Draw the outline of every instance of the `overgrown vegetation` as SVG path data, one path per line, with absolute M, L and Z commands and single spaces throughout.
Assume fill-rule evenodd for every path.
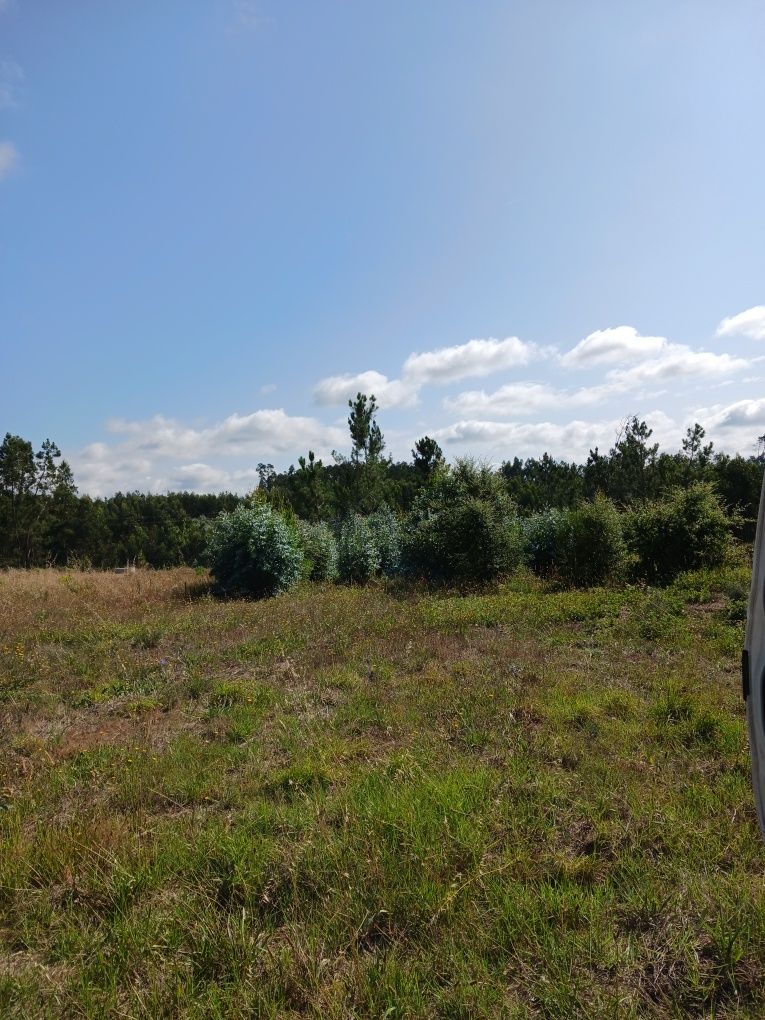
M 622 517 L 611 502 L 599 493 L 594 500 L 585 502 L 574 508 L 549 510 L 522 520 L 521 529 L 525 562 L 539 577 L 556 578 L 570 585 L 583 586 L 621 580 L 625 576 L 628 562 L 627 549 L 624 538 Z
M 362 584 L 381 574 L 443 584 L 476 584 L 511 574 L 524 562 L 539 575 L 573 587 L 622 582 L 630 572 L 634 577 L 665 585 L 686 569 L 723 566 L 733 549 L 731 523 L 713 489 L 700 483 L 687 490 L 674 490 L 661 502 L 644 504 L 629 514 L 619 513 L 614 504 L 601 494 L 573 508 L 519 518 L 498 476 L 486 466 L 462 459 L 452 468 L 441 466 L 416 501 L 402 528 L 393 511 L 385 506 L 366 518 L 354 512 L 339 525 L 337 542 L 327 525 L 294 521 L 291 511 L 280 512 L 261 500 L 253 509 L 242 507 L 213 521 L 207 558 L 223 591 L 258 596 L 273 594 L 297 582 L 298 577 Z
M 625 586 L 566 590 L 523 571 L 463 595 L 446 588 L 418 591 L 380 581 L 366 586 L 305 583 L 272 600 L 219 600 L 209 596 L 207 578 L 189 569 L 116 575 L 71 571 L 0 572 L 0 1014 L 5 1018 L 141 1018 L 362 1017 L 675 1018 L 683 1016 L 758 1017 L 765 1013 L 765 909 L 761 844 L 754 815 L 738 669 L 749 568 L 736 565 L 682 575 L 667 587 Z
M 367 520 L 359 514 L 354 513 L 344 520 L 340 528 L 338 543 L 338 573 L 341 580 L 347 583 L 364 583 L 376 575 L 381 565 L 380 552 L 376 543 L 374 534 Z
M 312 523 L 301 521 L 299 525 L 299 530 L 304 559 L 304 573 L 307 578 L 314 581 L 323 581 L 334 580 L 338 573 L 338 555 L 337 542 L 334 535 L 328 525 L 323 522 Z
M 731 538 L 731 522 L 712 487 L 706 483 L 696 483 L 687 488 L 672 489 L 662 500 L 639 507 L 626 516 L 629 540 L 636 557 L 635 572 L 652 583 L 666 583 L 684 571 L 707 566 L 715 566 L 723 562 L 730 548 Z
M 411 575 L 439 581 L 487 580 L 512 570 L 521 560 L 521 537 L 513 506 L 500 477 L 486 465 L 478 465 L 469 460 L 460 460 L 452 469 L 440 468 L 418 496 L 408 519 L 403 547 L 404 568 Z
M 177 493 L 164 496 L 127 493 L 100 500 L 78 495 L 71 472 L 53 443 L 46 442 L 36 454 L 29 442 L 8 433 L 0 446 L 0 566 L 83 565 L 110 567 L 131 562 L 159 567 L 198 563 L 208 538 L 209 520 L 253 499 L 229 494 L 208 495 Z M 679 453 L 659 452 L 645 423 L 635 418 L 627 421 L 607 455 L 594 449 L 584 464 L 567 463 L 549 457 L 506 460 L 495 472 L 499 485 L 521 519 L 555 510 L 569 510 L 602 494 L 623 511 L 665 498 L 672 490 L 703 482 L 713 487 L 742 537 L 750 537 L 757 509 L 763 469 L 763 456 L 741 457 L 714 453 L 699 424 L 688 430 Z M 288 470 L 279 474 L 270 463 L 257 464 L 260 483 L 255 495 L 312 523 L 323 521 L 337 531 L 342 521 L 355 512 L 367 517 L 388 507 L 397 519 L 428 502 L 427 490 L 444 474 L 444 454 L 435 439 L 425 436 L 415 443 L 410 462 L 395 462 L 384 456 L 385 440 L 377 420 L 376 400 L 360 393 L 349 409 L 350 455 L 335 453 L 331 464 L 325 464 L 311 451 Z M 485 527 L 492 528 L 483 511 L 474 506 Z
M 303 567 L 303 555 L 297 525 L 269 505 L 261 503 L 251 507 L 241 506 L 228 513 L 221 514 L 214 522 L 206 552 L 212 575 L 221 591 L 227 595 L 272 596 L 290 588 L 300 580 Z

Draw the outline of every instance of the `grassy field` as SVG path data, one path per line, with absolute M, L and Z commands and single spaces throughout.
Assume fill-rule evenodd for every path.
M 748 582 L 744 566 L 687 577 L 668 589 L 560 591 L 525 576 L 470 594 L 313 586 L 264 603 L 215 601 L 194 571 L 144 572 L 123 576 L 48 571 L 0 573 L 0 1016 L 7 1017 L 454 1017 L 762 1017 L 765 1013 L 765 854 L 755 826 L 738 667 Z

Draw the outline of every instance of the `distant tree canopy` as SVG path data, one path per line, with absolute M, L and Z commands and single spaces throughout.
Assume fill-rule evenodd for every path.
M 198 562 L 207 542 L 210 519 L 243 503 L 265 502 L 290 511 L 305 521 L 338 523 L 355 513 L 370 514 L 387 505 L 399 514 L 409 513 L 421 491 L 434 483 L 446 465 L 438 441 L 425 435 L 414 444 L 409 462 L 384 457 L 385 439 L 377 419 L 379 409 L 375 397 L 359 393 L 349 404 L 349 455 L 335 452 L 327 465 L 310 450 L 286 471 L 278 472 L 270 462 L 257 462 L 258 488 L 251 495 L 176 493 L 161 495 L 120 492 L 106 499 L 79 495 L 70 469 L 56 445 L 47 438 L 38 451 L 24 438 L 7 433 L 0 447 L 0 567 L 82 563 L 106 568 L 133 561 L 159 567 Z M 712 484 L 725 506 L 750 530 L 757 511 L 765 459 L 765 436 L 756 455 L 746 457 L 715 452 L 698 422 L 688 429 L 677 453 L 661 453 L 646 422 L 634 417 L 626 421 L 607 454 L 593 448 L 584 464 L 555 459 L 545 452 L 540 458 L 508 458 L 494 472 L 522 517 L 551 509 L 572 509 L 602 493 L 622 509 L 638 507 L 679 487 L 701 482 Z

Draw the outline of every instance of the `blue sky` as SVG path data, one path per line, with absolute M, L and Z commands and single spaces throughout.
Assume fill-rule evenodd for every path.
M 405 458 L 417 436 L 435 434 L 450 458 L 467 451 L 494 461 L 543 453 L 580 458 L 594 445 L 608 447 L 626 414 L 646 416 L 667 448 L 677 447 L 686 425 L 700 419 L 719 448 L 750 453 L 765 424 L 765 11 L 761 2 L 543 0 L 373 3 L 222 0 L 70 0 L 0 0 L 0 431 L 56 440 L 72 463 L 82 491 L 105 494 L 121 488 L 249 489 L 260 459 L 285 467 L 310 447 L 322 455 L 347 447 L 345 401 L 359 388 L 377 393 L 390 454 Z

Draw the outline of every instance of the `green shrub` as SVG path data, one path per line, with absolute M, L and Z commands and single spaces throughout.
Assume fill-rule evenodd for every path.
M 570 510 L 549 510 L 522 520 L 523 552 L 525 561 L 531 569 L 543 576 L 555 575 L 565 582 L 582 588 L 616 578 L 623 574 L 626 566 L 626 551 L 620 517 L 614 505 L 603 496 L 599 496 L 591 503 L 583 503 Z
M 525 563 L 538 575 L 545 577 L 549 576 L 555 572 L 560 554 L 560 541 L 565 514 L 560 509 L 551 509 L 521 520 L 521 530 Z
M 514 569 L 522 560 L 522 543 L 519 525 L 502 479 L 487 466 L 461 459 L 453 467 L 438 470 L 427 487 L 420 492 L 415 500 L 402 541 L 402 566 L 411 575 L 439 581 L 482 581 Z
M 395 513 L 388 505 L 384 504 L 367 518 L 368 524 L 379 555 L 380 567 L 383 573 L 390 576 L 396 573 L 399 569 L 401 552 L 400 548 L 401 538 L 399 521 Z
M 708 483 L 695 483 L 687 488 L 675 488 L 662 500 L 642 506 L 626 515 L 626 527 L 628 544 L 635 557 L 634 574 L 652 583 L 667 584 L 679 574 L 688 570 L 721 566 L 731 550 L 732 521 L 726 513 L 716 492 Z
M 366 519 L 355 512 L 342 523 L 338 540 L 338 573 L 341 580 L 347 583 L 364 583 L 376 574 L 380 568 L 380 555 L 371 529 Z
M 585 587 L 602 583 L 623 576 L 627 565 L 627 548 L 624 540 L 621 517 L 611 501 L 599 494 L 593 501 L 584 503 L 573 509 L 562 512 L 555 525 L 557 532 L 556 540 L 557 552 L 556 574 L 564 581 L 574 586 Z
M 309 580 L 320 581 L 334 580 L 337 576 L 337 542 L 331 528 L 325 523 L 311 523 L 300 520 L 299 525 L 300 537 L 304 555 L 304 574 Z
M 206 555 L 212 574 L 221 590 L 227 594 L 250 595 L 258 597 L 269 596 L 288 589 L 300 579 L 303 559 L 297 529 L 267 503 L 252 507 L 243 505 L 230 512 L 219 515 L 212 524 Z

